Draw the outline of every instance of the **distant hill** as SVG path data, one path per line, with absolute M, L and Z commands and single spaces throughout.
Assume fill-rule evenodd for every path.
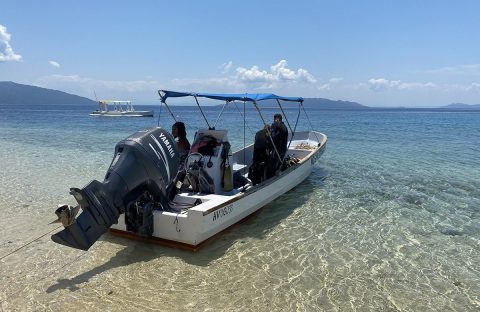
M 457 103 L 453 103 L 448 105 L 440 107 L 440 108 L 449 109 L 480 109 L 480 104 L 475 104 L 469 105 L 471 104 Z
M 55 90 L 28 85 L 25 85 L 7 81 L 0 82 L 0 104 L 30 104 L 34 105 L 39 104 L 58 104 L 62 105 L 83 104 L 89 104 L 87 105 L 95 104 L 95 102 L 87 98 Z
M 360 109 L 364 108 L 368 108 L 367 106 L 360 104 L 356 102 L 345 101 L 337 100 L 338 101 L 322 98 L 305 98 L 304 102 L 304 106 L 307 107 L 315 108 L 330 109 L 342 109 L 340 108 L 349 109 L 356 108 Z
M 82 104 L 89 105 L 96 104 L 96 102 L 87 98 L 71 94 L 56 90 L 21 84 L 8 81 L 0 81 L 0 104 L 27 104 L 34 105 L 38 104 L 45 105 L 52 104 L 63 105 Z M 330 109 L 357 109 L 368 108 L 368 107 L 355 102 L 343 101 L 338 101 L 322 98 L 304 98 L 304 106 L 309 108 Z M 276 101 L 272 100 L 258 102 L 261 107 L 276 107 L 277 105 Z M 285 101 L 283 104 L 288 105 Z
M 304 98 L 304 106 L 308 108 L 329 109 L 364 109 L 370 107 L 354 102 L 344 101 L 338 100 L 338 101 L 322 98 Z M 265 100 L 267 101 L 262 101 L 258 103 L 259 106 L 264 107 L 277 107 L 277 102 L 274 100 Z M 282 102 L 282 106 L 290 107 L 293 105 L 297 105 L 296 103 Z

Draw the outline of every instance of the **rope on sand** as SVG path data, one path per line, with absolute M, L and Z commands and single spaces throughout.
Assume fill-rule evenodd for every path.
M 46 233 L 45 233 L 29 242 L 21 246 L 9 253 L 1 257 L 0 256 L 0 261 L 9 256 L 15 253 L 21 249 L 27 246 L 43 237 L 60 228 L 62 225 L 59 226 L 53 229 Z

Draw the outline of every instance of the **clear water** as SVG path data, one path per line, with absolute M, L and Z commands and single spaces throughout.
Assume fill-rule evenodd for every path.
M 313 127 L 329 135 L 328 147 L 309 178 L 293 190 L 268 205 L 258 214 L 223 234 L 196 253 L 131 241 L 106 234 L 87 253 L 54 244 L 47 233 L 55 230 L 59 224 L 49 224 L 54 218 L 54 209 L 58 203 L 75 204 L 68 192 L 69 187 L 82 187 L 92 179 L 102 180 L 113 155 L 113 148 L 118 141 L 139 129 L 160 124 L 170 128 L 172 121 L 164 110 L 159 121 L 157 107 L 156 118 L 103 118 L 87 116 L 91 108 L 71 106 L 17 106 L 1 105 L 0 114 L 0 311 L 124 310 L 135 311 L 405 311 L 478 311 L 480 307 L 480 141 L 480 112 L 420 110 L 308 110 Z M 260 120 L 255 111 L 246 109 L 247 127 L 243 127 L 243 116 L 233 106 L 220 118 L 219 123 L 234 129 L 229 134 L 235 148 L 242 147 L 244 130 L 249 144 L 254 130 L 260 128 Z M 204 122 L 197 108 L 176 108 L 175 114 L 187 123 L 190 138 Z M 211 120 L 215 120 L 218 109 L 208 108 L 206 114 Z M 276 110 L 264 109 L 265 118 L 270 122 Z M 288 109 L 289 122 L 295 123 L 295 109 Z M 301 122 L 298 129 L 308 129 L 308 123 Z

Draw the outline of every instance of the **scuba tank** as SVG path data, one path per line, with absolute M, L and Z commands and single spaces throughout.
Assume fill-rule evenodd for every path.
M 228 157 L 229 155 L 230 150 L 230 146 L 229 142 L 223 142 L 223 147 L 221 156 L 223 160 L 222 162 L 223 168 L 223 176 L 222 181 L 223 191 L 228 192 L 232 191 L 233 187 L 233 178 L 232 169 L 229 163 Z
M 227 163 L 224 164 L 223 173 L 223 189 L 225 192 L 229 192 L 232 191 L 233 187 L 233 179 L 231 166 L 228 164 L 228 160 Z

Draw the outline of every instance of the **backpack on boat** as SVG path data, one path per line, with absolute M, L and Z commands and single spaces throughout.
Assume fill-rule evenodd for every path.
M 204 156 L 213 156 L 215 153 L 215 148 L 220 145 L 216 138 L 210 135 L 205 135 L 200 137 L 193 143 L 193 144 L 191 148 L 191 153 L 195 153 L 197 152 L 203 155 Z
M 199 178 L 198 176 L 199 186 L 200 192 L 206 194 L 211 194 L 215 193 L 215 187 L 214 182 L 210 175 L 209 175 L 205 169 L 201 168 L 199 172 Z
M 260 162 L 262 163 L 253 163 L 249 168 L 248 178 L 251 180 L 253 185 L 259 184 L 267 179 L 267 166 L 265 162 Z
M 214 182 L 210 175 L 206 171 L 203 167 L 203 161 L 196 161 L 189 166 L 186 177 L 194 192 L 199 192 L 209 194 L 215 193 L 215 187 Z

